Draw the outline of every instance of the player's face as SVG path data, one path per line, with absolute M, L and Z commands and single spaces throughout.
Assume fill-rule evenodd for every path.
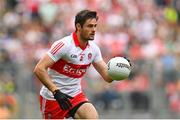
M 90 19 L 86 20 L 86 21 L 81 30 L 81 33 L 80 34 L 82 39 L 87 40 L 94 40 L 95 33 L 97 25 L 97 21 L 94 17 L 93 19 Z

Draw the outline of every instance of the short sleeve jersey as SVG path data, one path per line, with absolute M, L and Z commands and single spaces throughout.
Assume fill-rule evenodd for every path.
M 48 73 L 53 82 L 60 90 L 60 91 L 73 97 L 81 92 L 82 92 L 81 87 L 81 79 L 84 75 L 91 64 L 93 62 L 97 62 L 102 60 L 102 56 L 99 48 L 93 41 L 89 41 L 87 45 L 84 47 L 80 46 L 80 45 L 79 41 L 75 32 L 70 35 L 63 38 L 53 43 L 53 44 L 47 53 L 51 59 L 56 62 L 49 68 L 48 69 Z M 41 95 L 45 98 L 50 100 L 54 99 L 52 92 L 48 90 L 45 86 L 43 86 L 40 91 L 40 95 Z

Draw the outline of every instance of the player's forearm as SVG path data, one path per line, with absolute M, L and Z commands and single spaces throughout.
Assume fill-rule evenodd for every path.
M 34 70 L 35 75 L 36 75 L 43 85 L 44 85 L 52 92 L 54 92 L 56 89 L 57 91 L 57 89 L 56 85 L 52 82 L 48 74 L 46 69 L 41 69 L 43 68 L 36 67 Z
M 100 73 L 103 78 L 106 82 L 111 83 L 113 81 L 109 75 L 107 71 L 108 71 L 108 68 L 106 64 L 104 62 L 103 68 L 99 71 L 102 71 Z
M 107 67 L 103 76 L 103 78 L 106 82 L 111 83 L 113 80 L 109 75 L 107 71 Z
M 103 61 L 99 61 L 101 62 L 93 63 L 93 65 L 95 68 L 103 78 L 106 82 L 111 83 L 113 81 L 109 75 L 107 71 L 108 69 L 108 68 L 105 62 Z
M 106 82 L 111 83 L 113 81 L 109 75 L 107 71 L 107 66 L 105 64 L 102 69 L 97 69 L 102 77 Z

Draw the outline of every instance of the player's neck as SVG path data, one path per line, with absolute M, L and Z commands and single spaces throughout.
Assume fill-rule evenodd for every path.
M 87 45 L 88 41 L 82 38 L 78 32 L 76 33 L 77 35 L 77 37 L 79 41 L 81 47 L 82 46 L 83 47 Z

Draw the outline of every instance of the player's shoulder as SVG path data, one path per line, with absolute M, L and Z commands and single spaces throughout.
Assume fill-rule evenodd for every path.
M 100 47 L 93 41 L 89 41 L 89 45 L 93 48 L 96 49 Z
M 71 42 L 71 38 L 72 39 L 70 35 L 66 36 L 62 37 L 64 38 L 59 39 L 54 42 L 55 44 L 62 43 L 67 46 L 69 46 Z

